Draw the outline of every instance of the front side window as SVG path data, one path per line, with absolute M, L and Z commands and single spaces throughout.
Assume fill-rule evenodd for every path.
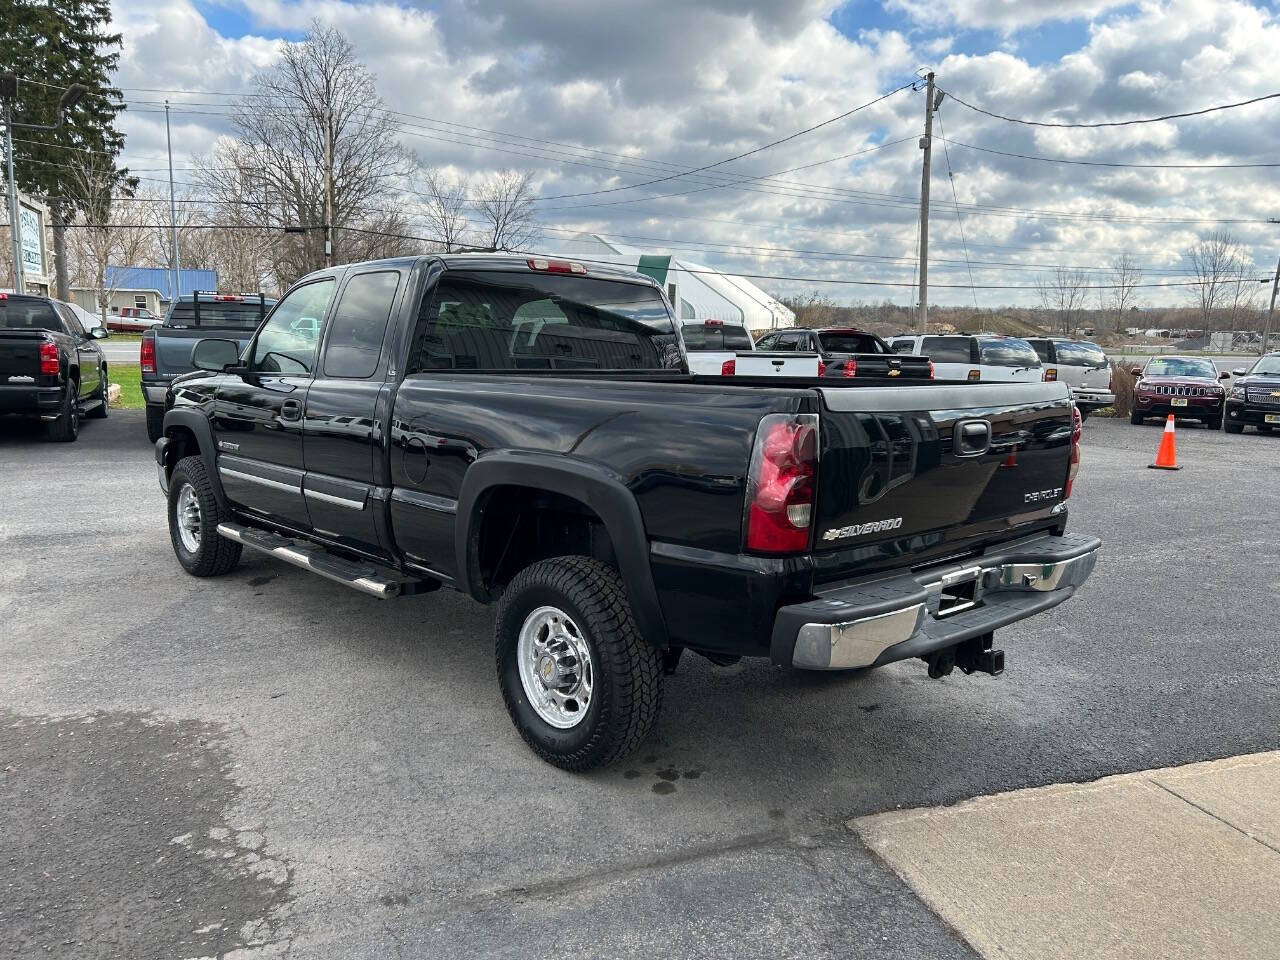
M 281 301 L 259 333 L 254 346 L 252 367 L 255 371 L 293 375 L 306 375 L 312 372 L 325 316 L 335 288 L 335 280 L 327 279 L 305 285 L 294 290 Z
M 1041 367 L 1040 358 L 1028 342 L 1016 338 L 1002 338 L 979 341 L 980 353 L 980 363 L 990 366 L 1013 367 Z
M 760 339 L 756 345 L 757 349 L 766 351 L 775 349 L 775 344 L 778 337 L 776 334 L 770 334 Z
M 376 370 L 400 278 L 396 270 L 356 275 L 348 280 L 334 314 L 326 347 L 323 370 L 325 377 L 364 379 L 372 375 Z
M 681 360 L 672 319 L 659 290 L 648 285 L 589 277 L 514 271 L 487 271 L 472 273 L 447 273 L 423 300 L 411 348 L 409 374 L 431 369 L 478 370 L 651 370 L 678 368 Z

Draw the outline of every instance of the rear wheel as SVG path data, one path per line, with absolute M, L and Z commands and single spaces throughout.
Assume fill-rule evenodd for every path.
M 1225 424 L 1225 431 L 1229 434 L 1241 434 L 1244 428 L 1244 424 L 1238 422 L 1226 421 Z
M 201 578 L 225 574 L 235 567 L 241 557 L 241 544 L 223 538 L 217 532 L 217 524 L 227 517 L 219 506 L 203 462 L 197 455 L 181 459 L 173 470 L 169 485 L 168 517 L 172 546 L 179 562 L 188 573 Z
M 509 714 L 524 740 L 542 760 L 567 770 L 582 771 L 602 766 L 635 749 L 655 726 L 661 703 L 661 653 L 646 642 L 635 623 L 621 579 L 615 569 L 593 558 L 568 556 L 538 562 L 520 572 L 507 587 L 499 604 L 496 626 L 496 658 L 500 686 Z
M 109 385 L 107 375 L 107 369 L 105 364 L 99 369 L 99 378 L 100 386 L 96 399 L 100 399 L 101 403 L 91 412 L 87 414 L 87 418 L 100 419 L 106 418 L 109 414 L 108 405 L 108 389 Z
M 80 411 L 78 397 L 78 381 L 70 380 L 67 384 L 57 419 L 49 422 L 46 427 L 47 438 L 54 442 L 73 442 L 77 439 L 80 425 Z
M 145 409 L 147 433 L 150 441 L 154 443 L 160 438 L 163 432 L 163 423 L 164 411 L 163 407 L 152 405 L 147 405 Z

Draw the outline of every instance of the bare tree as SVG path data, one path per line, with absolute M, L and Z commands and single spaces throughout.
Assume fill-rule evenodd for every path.
M 309 228 L 271 246 L 271 269 L 280 287 L 324 264 L 326 168 L 332 166 L 333 259 L 339 263 L 391 255 L 422 246 L 411 238 L 403 215 L 378 210 L 407 165 L 394 121 L 385 111 L 371 72 L 356 59 L 352 45 L 340 32 L 315 21 L 301 41 L 284 45 L 277 64 L 253 78 L 254 92 L 238 101 L 232 118 L 237 137 L 219 142 L 199 177 L 217 201 L 233 200 L 253 207 L 256 224 Z
M 95 154 L 82 154 L 73 171 L 72 186 L 75 195 L 71 198 L 83 219 L 73 227 L 70 256 L 77 279 L 94 290 L 100 318 L 105 327 L 108 306 L 122 279 L 120 271 L 109 271 L 108 266 L 145 266 L 152 231 L 144 221 L 146 204 L 127 199 L 113 199 L 112 192 L 118 185 L 118 176 L 114 166 Z
M 1241 295 L 1242 281 L 1252 262 L 1242 244 L 1227 230 L 1215 231 L 1185 251 L 1184 257 L 1194 282 L 1188 287 L 1202 327 L 1207 331 L 1215 328 L 1215 324 L 1224 319 L 1219 315 L 1224 308 L 1230 309 L 1233 316 L 1236 311 L 1236 302 Z
M 1081 269 L 1059 266 L 1051 274 L 1038 276 L 1036 283 L 1042 308 L 1057 315 L 1059 331 L 1065 336 L 1072 337 L 1076 335 L 1087 296 L 1090 278 L 1088 273 Z
M 497 250 L 517 250 L 526 249 L 539 241 L 541 232 L 535 221 L 531 184 L 533 174 L 507 170 L 492 174 L 481 181 L 476 188 L 477 212 L 482 222 L 481 245 Z
M 467 239 L 470 232 L 470 225 L 467 219 L 467 194 L 470 188 L 469 181 L 466 177 L 451 177 L 441 170 L 423 169 L 417 179 L 422 189 L 418 191 L 424 202 L 423 216 L 433 236 L 441 245 L 445 252 L 454 252 L 468 245 Z
M 795 316 L 795 327 L 814 328 L 825 326 L 836 322 L 840 311 L 835 302 L 828 296 L 817 291 L 813 291 L 807 294 L 780 297 L 779 301 L 792 310 Z
M 1101 309 L 1111 317 L 1113 330 L 1119 332 L 1124 329 L 1128 312 L 1137 305 L 1138 297 L 1137 290 L 1143 279 L 1143 271 L 1134 258 L 1127 252 L 1113 257 L 1106 275 L 1110 286 L 1099 289 Z

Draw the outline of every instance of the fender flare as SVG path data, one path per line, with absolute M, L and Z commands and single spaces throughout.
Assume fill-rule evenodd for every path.
M 228 509 L 228 505 L 217 468 L 215 442 L 207 416 L 198 409 L 184 408 L 175 408 L 166 412 L 163 419 L 162 436 L 160 443 L 164 442 L 171 428 L 180 427 L 190 431 L 195 438 L 218 504 L 224 510 Z M 165 464 L 166 474 L 173 464 Z
M 511 486 L 550 491 L 570 497 L 588 507 L 601 519 L 613 544 L 621 575 L 637 624 L 648 643 L 662 650 L 668 646 L 669 639 L 649 561 L 649 545 L 639 507 L 633 494 L 614 473 L 601 466 L 559 455 L 526 451 L 509 450 L 488 452 L 466 469 L 457 506 L 455 534 L 455 561 L 459 588 L 481 603 L 491 602 L 480 576 L 477 557 L 478 533 L 483 522 L 485 494 L 496 486 Z

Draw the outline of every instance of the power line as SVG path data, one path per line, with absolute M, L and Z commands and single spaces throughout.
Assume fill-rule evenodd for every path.
M 1140 119 L 1087 123 L 1070 123 L 1030 120 L 1010 117 L 984 109 L 967 102 L 948 90 L 947 95 L 953 100 L 963 106 L 978 113 L 1003 121 L 1024 125 L 1053 128 L 1102 128 L 1146 124 L 1201 115 L 1245 106 L 1280 97 L 1280 93 L 1273 93 L 1238 102 L 1213 106 L 1199 110 Z
M 937 115 L 937 119 L 944 148 L 944 156 L 952 192 L 957 224 L 964 253 L 965 262 L 969 275 L 971 290 L 973 297 L 975 309 L 978 309 L 978 300 L 976 290 L 973 286 L 972 266 L 969 260 L 969 256 L 960 213 L 953 171 L 950 163 L 947 142 L 941 116 Z
M 1209 164 L 1167 164 L 1096 161 L 1046 157 L 1002 151 L 949 139 L 949 144 L 985 153 L 1014 158 L 1037 161 L 1063 164 L 1120 168 L 1159 169 L 1239 169 L 1280 167 L 1280 162 Z

